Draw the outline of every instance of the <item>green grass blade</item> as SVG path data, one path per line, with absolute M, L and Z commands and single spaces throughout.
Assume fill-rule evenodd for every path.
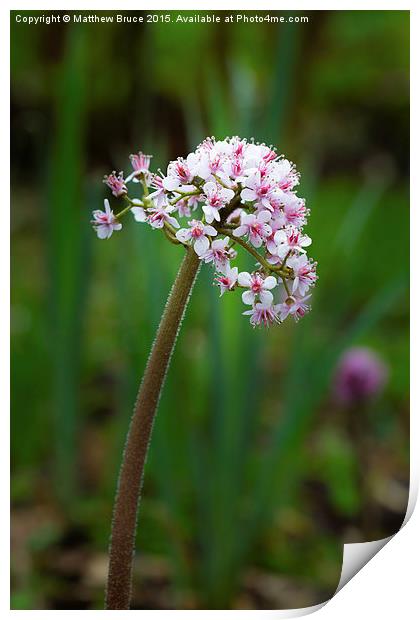
M 87 213 L 82 184 L 84 164 L 84 137 L 86 98 L 86 61 L 88 54 L 88 39 L 84 29 L 68 29 L 63 63 L 61 67 L 55 109 L 55 128 L 51 150 L 50 179 L 47 206 L 51 272 L 51 289 L 52 333 L 51 350 L 53 362 L 51 377 L 55 423 L 54 445 L 55 449 L 55 477 L 58 495 L 66 504 L 72 500 L 76 482 L 77 456 L 77 420 L 79 413 L 80 352 L 85 285 L 85 247 L 89 230 Z

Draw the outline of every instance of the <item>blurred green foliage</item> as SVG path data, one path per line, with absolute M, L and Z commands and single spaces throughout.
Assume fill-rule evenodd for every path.
M 343 539 L 366 540 L 390 535 L 403 520 L 408 482 L 408 51 L 409 13 L 401 11 L 310 12 L 310 24 L 254 25 L 129 24 L 27 25 L 15 23 L 12 11 L 12 392 L 13 608 L 101 608 L 113 495 L 121 452 L 134 398 L 166 297 L 182 255 L 157 232 L 131 222 L 108 242 L 97 242 L 89 226 L 90 211 L 101 206 L 103 173 L 126 166 L 126 155 L 140 148 L 153 154 L 156 168 L 185 153 L 207 135 L 243 135 L 274 144 L 296 163 L 302 174 L 300 192 L 312 210 L 308 227 L 320 272 L 311 314 L 302 321 L 267 331 L 252 330 L 242 312 L 238 295 L 218 297 L 209 268 L 203 266 L 184 323 L 160 405 L 147 467 L 137 536 L 142 576 L 135 580 L 134 603 L 140 607 L 296 607 L 318 603 L 334 591 L 340 575 Z M 360 414 L 370 448 L 364 457 L 348 432 L 348 413 L 339 409 L 331 397 L 331 382 L 338 357 L 345 348 L 361 344 L 375 348 L 391 368 L 385 395 Z M 166 558 L 170 569 L 162 568 L 163 592 L 153 590 L 147 557 Z M 97 580 L 91 578 L 98 559 L 102 562 Z M 369 482 L 360 487 L 361 468 Z M 276 588 L 268 587 L 274 574 Z

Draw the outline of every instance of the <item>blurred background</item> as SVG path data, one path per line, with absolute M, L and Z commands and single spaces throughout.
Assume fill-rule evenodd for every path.
M 88 221 L 106 194 L 101 178 L 112 169 L 129 171 L 128 155 L 140 149 L 154 154 L 154 169 L 187 152 L 206 136 L 238 135 L 273 144 L 296 164 L 302 175 L 299 191 L 312 211 L 307 229 L 314 242 L 310 253 L 319 263 L 311 313 L 301 321 L 266 331 L 251 329 L 238 295 L 219 297 L 209 268 L 203 266 L 184 322 L 160 406 L 146 470 L 138 533 L 132 608 L 214 608 L 275 609 L 315 605 L 333 594 L 340 576 L 343 543 L 379 539 L 396 532 L 404 519 L 408 492 L 408 249 L 409 213 L 408 176 L 409 12 L 321 12 L 308 12 L 309 23 L 262 24 L 64 24 L 27 26 L 11 17 L 12 253 L 12 609 L 102 609 L 113 498 L 121 453 L 135 396 L 165 300 L 181 259 L 181 250 L 167 243 L 163 236 L 127 220 L 123 231 L 105 243 L 97 240 Z M 343 372 L 342 356 L 355 347 L 366 347 L 384 372 L 382 382 L 368 394 L 363 391 L 370 368 L 362 364 L 348 380 L 350 398 L 339 398 L 338 373 Z

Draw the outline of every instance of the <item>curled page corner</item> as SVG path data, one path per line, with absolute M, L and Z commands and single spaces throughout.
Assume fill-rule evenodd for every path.
M 400 528 L 393 534 L 388 537 L 374 541 L 359 543 L 352 543 L 344 544 L 342 569 L 339 583 L 333 597 L 371 560 L 403 527 L 404 527 L 412 516 L 417 499 L 418 491 L 418 484 L 410 484 L 409 495 L 406 513 Z
M 388 537 L 374 541 L 358 543 L 347 543 L 343 545 L 343 555 L 342 568 L 339 583 L 333 595 L 325 601 L 313 606 L 298 609 L 280 610 L 276 611 L 276 618 L 293 618 L 302 617 L 313 613 L 319 610 L 335 597 L 344 586 L 404 527 L 412 516 L 417 499 L 418 493 L 418 484 L 410 484 L 409 498 L 406 512 L 404 520 L 400 528 L 393 534 Z
M 344 544 L 342 569 L 339 583 L 333 597 L 362 569 L 395 535 L 394 534 L 386 538 L 374 541 L 358 543 L 350 543 Z
M 302 617 L 314 613 L 323 607 L 334 597 L 396 534 L 394 534 L 386 538 L 370 542 L 356 543 L 348 543 L 343 545 L 343 555 L 342 568 L 339 583 L 333 595 L 325 601 L 313 606 L 304 608 L 279 611 L 276 617 L 281 618 L 289 618 Z

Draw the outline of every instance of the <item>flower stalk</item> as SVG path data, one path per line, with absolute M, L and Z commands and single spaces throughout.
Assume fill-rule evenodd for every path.
M 161 391 L 179 330 L 200 265 L 200 260 L 191 246 L 187 249 L 168 299 L 156 336 L 139 390 L 125 445 L 115 501 L 109 555 L 109 570 L 106 597 L 106 609 L 130 609 L 132 567 L 134 551 L 138 508 L 144 469 L 155 416 Z

